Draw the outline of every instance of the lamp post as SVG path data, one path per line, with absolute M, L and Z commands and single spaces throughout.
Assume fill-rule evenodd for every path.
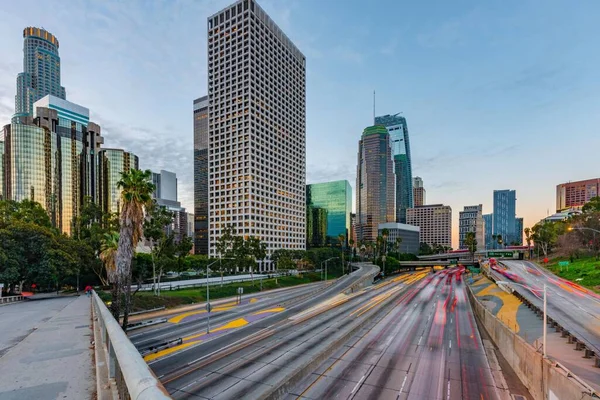
M 220 259 L 218 260 L 213 262 L 207 265 L 206 270 L 206 295 L 207 303 L 206 301 L 207 319 L 207 329 L 206 334 L 210 333 L 210 315 L 211 309 L 209 293 L 209 277 L 208 270 L 209 272 L 209 267 L 215 264 L 220 261 Z
M 543 346 L 542 344 L 543 350 L 543 357 L 546 358 L 547 356 L 546 346 L 547 330 L 547 296 L 546 283 L 543 286 Z M 498 281 L 495 283 L 499 286 L 506 285 L 506 286 L 513 285 L 518 285 L 523 287 L 530 291 L 536 298 L 540 299 L 540 297 L 528 286 L 521 284 L 513 282 L 503 281 Z
M 330 258 L 321 263 L 322 266 L 324 262 L 325 264 L 325 281 L 327 281 L 327 262 L 331 260 L 339 258 L 340 257 L 334 257 Z

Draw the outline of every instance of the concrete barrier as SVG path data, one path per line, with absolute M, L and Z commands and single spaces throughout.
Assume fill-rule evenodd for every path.
M 495 344 L 521 381 L 527 388 L 535 400 L 555 399 L 560 400 L 583 399 L 596 399 L 600 397 L 595 391 L 563 366 L 548 359 L 544 359 L 541 353 L 523 339 L 497 318 L 474 296 L 469 286 L 467 293 L 478 323 L 483 326 Z
M 16 302 L 21 301 L 24 299 L 22 295 L 18 295 L 16 296 L 10 296 L 0 297 L 0 304 L 4 304 Z
M 99 387 L 101 382 L 108 381 L 112 389 L 113 398 L 124 399 L 132 399 L 165 400 L 171 398 L 164 387 L 151 370 L 135 347 L 121 328 L 120 324 L 116 321 L 97 294 L 94 291 L 92 305 L 96 354 L 96 374 Z

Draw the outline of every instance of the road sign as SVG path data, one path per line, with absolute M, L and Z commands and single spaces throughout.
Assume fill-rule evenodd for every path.
M 243 293 L 243 287 L 238 287 L 237 290 L 237 294 L 242 295 Z
M 514 258 L 515 256 L 515 252 L 511 251 L 488 251 L 488 257 L 497 257 Z
M 212 305 L 209 303 L 207 303 L 206 306 L 206 311 L 210 313 L 212 309 Z
M 570 265 L 569 264 L 569 261 L 559 261 L 558 265 L 561 267 L 566 266 Z

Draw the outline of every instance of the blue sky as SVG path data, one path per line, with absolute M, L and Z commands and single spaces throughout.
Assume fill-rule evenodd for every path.
M 452 205 L 454 226 L 458 225 L 458 212 L 465 205 L 483 203 L 485 212 L 492 212 L 492 189 L 517 189 L 517 213 L 525 218 L 525 226 L 532 225 L 555 208 L 555 184 L 600 176 L 597 153 L 600 146 L 600 53 L 598 49 L 600 3 L 594 0 L 568 1 L 449 1 L 262 0 L 260 4 L 307 56 L 307 182 L 346 179 L 355 187 L 357 142 L 363 129 L 372 122 L 372 91 L 377 90 L 377 114 L 404 112 L 410 132 L 414 174 L 423 177 L 428 202 Z M 22 29 L 27 26 L 43 26 L 59 38 L 62 63 L 62 81 L 67 90 L 67 99 L 90 108 L 92 120 L 102 125 L 106 146 L 125 148 L 138 154 L 143 168 L 172 170 L 179 175 L 181 202 L 192 211 L 192 101 L 206 92 L 206 17 L 227 5 L 231 1 L 56 1 L 3 2 L 0 15 L 0 124 L 8 123 L 14 108 L 16 74 L 22 70 Z

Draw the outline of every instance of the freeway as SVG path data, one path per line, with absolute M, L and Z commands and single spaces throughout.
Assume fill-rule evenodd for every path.
M 315 359 L 325 352 L 336 347 L 336 343 L 345 341 L 356 330 L 374 315 L 387 307 L 393 306 L 393 302 L 404 293 L 404 289 L 428 273 L 422 272 L 414 275 L 405 275 L 349 295 L 341 295 L 313 304 L 309 308 L 301 307 L 287 319 L 265 326 L 253 334 L 240 336 L 237 341 L 217 349 L 212 346 L 206 348 L 203 355 L 182 369 L 159 377 L 174 399 L 187 398 L 212 398 L 216 399 L 261 398 L 271 395 L 279 397 L 283 385 L 313 363 Z M 153 366 L 154 371 L 159 375 L 161 371 Z
M 511 288 L 519 293 L 541 309 L 543 308 L 542 295 L 544 283 L 547 288 L 547 314 L 576 337 L 587 345 L 590 350 L 600 355 L 600 297 L 591 291 L 569 281 L 562 279 L 529 261 L 512 261 L 502 260 L 501 263 L 518 276 L 517 281 L 533 290 L 533 292 L 518 285 L 512 285 Z
M 497 399 L 498 397 L 492 376 L 461 277 L 461 270 L 454 269 L 446 271 L 441 271 L 423 281 L 398 302 L 392 310 L 347 343 L 335 354 L 316 368 L 294 388 L 288 392 L 288 398 L 309 399 L 439 399 Z
M 328 286 L 324 283 L 318 283 L 248 295 L 239 305 L 234 299 L 230 299 L 211 302 L 212 307 L 210 323 L 214 326 L 260 310 L 275 307 L 282 307 L 306 297 L 318 293 Z M 168 319 L 166 323 L 134 331 L 129 334 L 132 343 L 144 354 L 148 349 L 159 346 L 167 342 L 205 331 L 207 326 L 207 312 L 203 306 L 196 309 L 181 313 L 167 315 Z

